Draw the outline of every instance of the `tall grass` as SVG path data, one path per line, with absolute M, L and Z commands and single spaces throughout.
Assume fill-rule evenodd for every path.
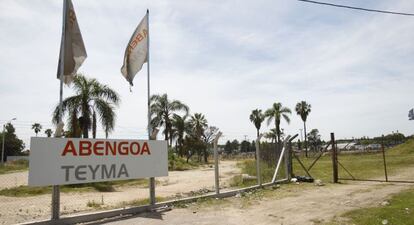
M 276 162 L 273 166 L 261 160 L 260 165 L 261 174 L 262 182 L 264 183 L 271 182 L 272 179 L 276 168 Z M 237 163 L 236 165 L 240 168 L 241 168 L 242 174 L 246 174 L 252 176 L 257 176 L 256 165 L 256 160 L 252 159 L 247 159 L 249 160 L 244 160 Z M 232 178 L 232 179 L 230 183 L 230 186 L 237 187 L 246 187 L 254 185 L 257 185 L 257 180 L 251 179 L 243 179 L 242 175 L 237 175 Z M 285 163 L 282 161 L 278 174 L 276 178 L 280 179 L 285 177 Z
M 23 171 L 28 169 L 29 163 L 27 160 L 22 159 L 14 161 L 8 162 L 2 165 L 0 163 L 0 174 L 4 174 L 14 172 Z

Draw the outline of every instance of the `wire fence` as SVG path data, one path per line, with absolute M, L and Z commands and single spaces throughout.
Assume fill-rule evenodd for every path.
M 9 162 L 4 165 L 0 166 L 1 171 L 4 171 L 4 168 L 18 168 L 16 172 L 11 171 L 0 175 L 0 224 L 11 224 L 50 218 L 51 208 L 51 193 L 50 195 L 51 188 L 47 187 L 31 188 L 27 186 L 28 180 L 28 173 L 25 166 L 28 163 L 24 161 L 19 161 L 15 162 Z
M 193 157 L 188 162 L 175 154 L 171 154 L 168 177 L 156 177 L 156 201 L 160 202 L 202 196 L 208 194 L 213 194 L 217 191 L 222 192 L 238 190 L 245 187 L 251 187 L 279 180 L 286 180 L 292 177 L 310 177 L 320 179 L 324 182 L 331 182 L 333 177 L 333 148 L 338 153 L 336 162 L 338 167 L 339 178 L 345 180 L 374 180 L 383 181 L 414 182 L 414 174 L 406 168 L 414 168 L 414 151 L 412 147 L 414 141 L 410 140 L 396 147 L 387 147 L 375 149 L 356 149 L 343 148 L 334 140 L 316 148 L 309 148 L 308 154 L 300 147 L 289 142 L 279 144 L 260 142 L 256 144 L 258 151 L 233 154 L 220 153 L 218 159 L 218 191 L 216 185 L 215 167 L 213 149 L 209 149 L 210 155 L 207 163 L 203 163 L 203 157 Z M 123 208 L 134 206 L 149 205 L 149 179 L 136 179 L 117 181 L 68 185 L 60 186 L 60 216 L 73 215 L 81 213 Z M 52 187 L 28 187 L 28 162 L 24 160 L 10 161 L 0 167 L 0 224 L 10 224 L 41 220 L 47 220 L 51 218 Z
M 128 180 L 81 184 L 66 185 L 60 186 L 60 216 L 73 215 L 87 212 L 146 205 L 149 205 L 149 179 L 137 179 L 135 180 Z M 0 177 L 0 224 L 10 224 L 41 220 L 47 220 L 51 218 L 52 187 L 28 187 L 28 165 L 27 161 L 20 161 L 8 162 L 2 166 Z M 206 194 L 215 193 L 215 170 L 214 159 L 211 155 L 208 163 L 198 163 L 197 157 L 188 163 L 190 168 L 181 168 L 178 164 L 186 160 L 181 158 L 175 161 L 177 165 L 172 166 L 167 177 L 156 177 L 156 201 L 178 200 L 190 197 L 202 196 Z M 219 155 L 218 169 L 219 173 L 219 193 L 258 185 L 255 152 L 227 156 L 223 153 Z M 270 144 L 262 144 L 260 148 L 261 157 L 259 159 L 262 183 L 271 182 L 280 154 L 280 147 Z M 283 173 L 279 173 L 278 179 L 284 177 Z M 286 167 L 282 166 L 282 171 Z

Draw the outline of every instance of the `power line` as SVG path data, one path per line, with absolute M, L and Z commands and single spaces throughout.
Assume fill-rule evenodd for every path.
M 310 3 L 322 5 L 337 7 L 350 9 L 357 10 L 367 11 L 371 12 L 382 13 L 398 15 L 409 16 L 414 16 L 414 14 L 410 13 L 406 13 L 390 11 L 380 10 L 372 9 L 357 7 L 336 4 L 323 2 L 308 0 L 298 0 L 298 1 Z

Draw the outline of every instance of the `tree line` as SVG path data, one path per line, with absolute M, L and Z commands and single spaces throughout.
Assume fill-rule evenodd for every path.
M 290 124 L 290 116 L 292 113 L 291 109 L 282 105 L 283 104 L 279 102 L 274 102 L 270 108 L 263 112 L 262 109 L 253 109 L 249 117 L 250 120 L 254 125 L 257 131 L 257 137 L 259 137 L 261 127 L 262 123 L 266 120 L 268 127 L 273 121 L 274 125 L 274 128 L 270 129 L 270 131 L 264 134 L 264 137 L 271 140 L 271 142 L 275 142 L 280 144 L 284 136 L 283 130 L 280 125 L 282 120 L 286 121 L 286 123 Z M 305 101 L 301 101 L 296 104 L 295 111 L 300 116 L 303 122 L 304 126 L 305 141 L 304 141 L 306 156 L 308 156 L 308 146 L 306 126 L 306 122 L 309 115 L 311 111 L 311 105 Z
M 119 94 L 108 86 L 101 83 L 97 80 L 80 74 L 74 77 L 72 88 L 75 94 L 63 100 L 62 109 L 62 114 L 60 114 L 59 104 L 55 107 L 52 117 L 53 124 L 57 125 L 59 121 L 65 117 L 67 126 L 63 133 L 63 137 L 87 138 L 91 135 L 96 139 L 97 125 L 99 121 L 104 131 L 106 139 L 112 133 L 115 127 L 116 114 L 115 110 L 121 102 Z M 211 145 L 219 130 L 217 127 L 209 125 L 205 115 L 201 113 L 190 113 L 189 107 L 179 100 L 169 99 L 167 94 L 155 94 L 150 97 L 150 125 L 152 130 L 162 128 L 162 134 L 171 150 L 181 157 L 186 157 L 187 161 L 196 154 L 198 161 L 207 162 Z M 275 125 L 269 132 L 264 133 L 264 138 L 276 143 L 281 143 L 285 134 L 281 124 L 282 120 L 289 124 L 292 110 L 279 102 L 275 102 L 267 110 L 257 109 L 252 110 L 249 119 L 255 127 L 259 138 L 262 123 L 266 120 L 267 125 Z M 303 146 L 308 157 L 308 148 L 315 151 L 323 142 L 317 129 L 312 129 L 308 134 L 306 123 L 311 110 L 311 105 L 305 101 L 299 101 L 295 107 L 295 112 L 303 120 L 304 134 L 304 144 L 299 140 L 297 144 L 300 150 Z M 24 144 L 15 134 L 15 129 L 10 123 L 6 127 L 6 155 L 18 155 L 24 148 Z M 230 154 L 236 152 L 254 152 L 256 148 L 254 141 L 250 142 L 245 140 L 240 143 L 236 140 L 229 141 L 223 146 L 226 153 Z M 386 143 L 400 143 L 405 137 L 399 134 L 387 135 L 384 139 Z M 42 125 L 38 123 L 33 123 L 32 128 L 37 137 L 42 130 Z M 365 143 L 376 142 L 380 141 L 379 137 L 371 140 L 362 138 L 359 142 Z M 44 132 L 50 138 L 53 134 L 53 130 L 47 128 Z
M 109 135 L 114 130 L 116 117 L 115 109 L 119 106 L 120 102 L 119 94 L 107 86 L 100 83 L 95 79 L 86 77 L 80 74 L 74 78 L 72 88 L 74 89 L 75 95 L 65 98 L 62 104 L 62 116 L 58 104 L 54 109 L 52 122 L 56 125 L 59 123 L 60 119 L 66 116 L 66 129 L 63 133 L 65 137 L 88 138 L 91 132 L 92 138 L 96 138 L 97 123 L 100 122 L 105 134 L 106 139 Z M 209 126 L 207 119 L 202 113 L 196 113 L 190 114 L 190 110 L 188 106 L 179 100 L 169 99 L 167 94 L 155 94 L 150 97 L 150 125 L 152 130 L 159 128 L 163 128 L 163 132 L 164 140 L 168 141 L 168 146 L 180 156 L 185 157 L 189 160 L 192 156 L 197 155 L 200 162 L 202 157 L 206 163 L 209 154 L 208 149 L 219 130 L 216 126 Z M 34 124 L 33 128 L 36 134 L 42 129 L 41 124 Z

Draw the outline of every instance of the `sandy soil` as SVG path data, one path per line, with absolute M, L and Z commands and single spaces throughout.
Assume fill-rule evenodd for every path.
M 242 207 L 235 199 L 233 205 L 217 209 L 217 207 L 195 208 L 191 207 L 183 209 L 174 209 L 171 211 L 160 213 L 145 213 L 129 219 L 105 223 L 106 224 L 143 224 L 147 225 L 178 224 L 182 225 L 189 224 L 229 224 L 227 225 L 272 224 L 295 225 L 318 224 L 329 221 L 340 214 L 349 210 L 376 205 L 378 205 L 390 194 L 397 193 L 407 188 L 410 186 L 401 184 L 395 185 L 390 184 L 384 185 L 376 183 L 354 183 L 345 185 L 335 185 L 328 187 L 321 187 L 315 188 L 301 192 L 299 196 L 289 197 L 278 199 L 265 199 L 257 202 L 255 206 Z
M 413 184 L 386 184 L 375 182 L 351 182 L 347 184 L 334 184 L 320 187 L 314 186 L 307 188 L 300 188 L 294 193 L 286 193 L 287 197 L 270 197 L 257 201 L 248 206 L 242 203 L 242 198 L 231 198 L 230 204 L 227 203 L 222 206 L 212 205 L 199 208 L 197 205 L 192 205 L 188 208 L 173 209 L 172 211 L 153 213 L 147 213 L 136 216 L 132 218 L 106 223 L 115 225 L 130 224 L 161 225 L 166 224 L 177 224 L 181 225 L 190 224 L 197 224 L 201 225 L 210 224 L 246 225 L 253 224 L 273 224 L 294 225 L 319 224 L 330 221 L 334 218 L 338 218 L 344 212 L 355 209 L 372 206 L 376 206 L 380 204 L 391 195 L 414 186 Z M 414 179 L 414 174 L 411 169 L 403 175 L 405 177 L 410 176 Z M 277 191 L 287 191 L 285 190 L 274 190 Z
M 140 214 L 128 219 L 113 221 L 101 221 L 96 224 L 147 224 L 151 225 L 172 224 L 182 225 L 187 224 L 235 224 L 239 225 L 256 224 L 318 224 L 329 221 L 347 211 L 364 207 L 377 206 L 391 195 L 414 186 L 413 184 L 387 184 L 375 182 L 349 182 L 345 184 L 329 184 L 325 186 L 302 185 L 284 185 L 279 189 L 272 191 L 272 195 L 259 200 L 254 200 L 246 205 L 244 198 L 236 197 L 226 200 L 224 204 L 214 204 L 206 205 L 190 204 L 188 208 L 176 208 L 170 211 Z M 23 198 L 16 198 L 0 197 L 0 224 L 7 224 L 49 217 L 50 195 Z M 116 192 L 106 193 L 65 193 L 61 194 L 62 210 L 69 213 L 88 210 L 87 202 L 92 200 L 99 203 L 103 198 L 105 206 L 119 206 L 120 202 L 148 198 L 148 188 L 125 187 Z M 156 190 L 157 196 L 174 196 L 178 193 L 185 193 L 205 188 L 212 189 L 214 180 L 213 168 L 204 167 L 196 170 L 179 172 L 170 172 L 169 177 L 158 179 L 159 183 Z M 221 180 L 223 184 L 235 174 L 240 172 L 232 161 L 222 161 L 220 168 Z M 399 177 L 406 179 L 414 180 L 413 167 L 399 173 Z
M 5 174 L 0 175 L 0 190 L 6 188 L 10 188 L 28 184 L 28 172 L 26 171 L 22 172 L 20 172 Z
M 148 188 L 142 187 L 139 188 L 131 186 L 118 188 L 116 192 L 94 192 L 72 193 L 61 193 L 61 211 L 65 214 L 83 211 L 91 210 L 91 208 L 87 207 L 87 203 L 93 201 L 97 203 L 103 202 L 105 207 L 120 207 L 126 202 L 131 202 L 132 200 L 148 198 L 149 194 Z M 168 177 L 157 178 L 156 195 L 161 197 L 182 196 L 192 191 L 198 191 L 202 189 L 208 189 L 213 190 L 214 184 L 214 168 L 206 166 L 195 170 L 181 171 L 174 171 L 170 172 Z M 20 198 L 0 196 L 0 224 L 10 224 L 34 220 L 42 219 L 50 217 L 50 212 L 51 194 L 38 196 L 28 197 L 18 197 Z M 0 189 L 8 187 L 18 186 L 18 184 L 27 184 L 27 172 L 21 172 L 17 173 L 0 175 Z M 240 173 L 235 161 L 220 161 L 220 180 L 224 187 L 233 175 Z

